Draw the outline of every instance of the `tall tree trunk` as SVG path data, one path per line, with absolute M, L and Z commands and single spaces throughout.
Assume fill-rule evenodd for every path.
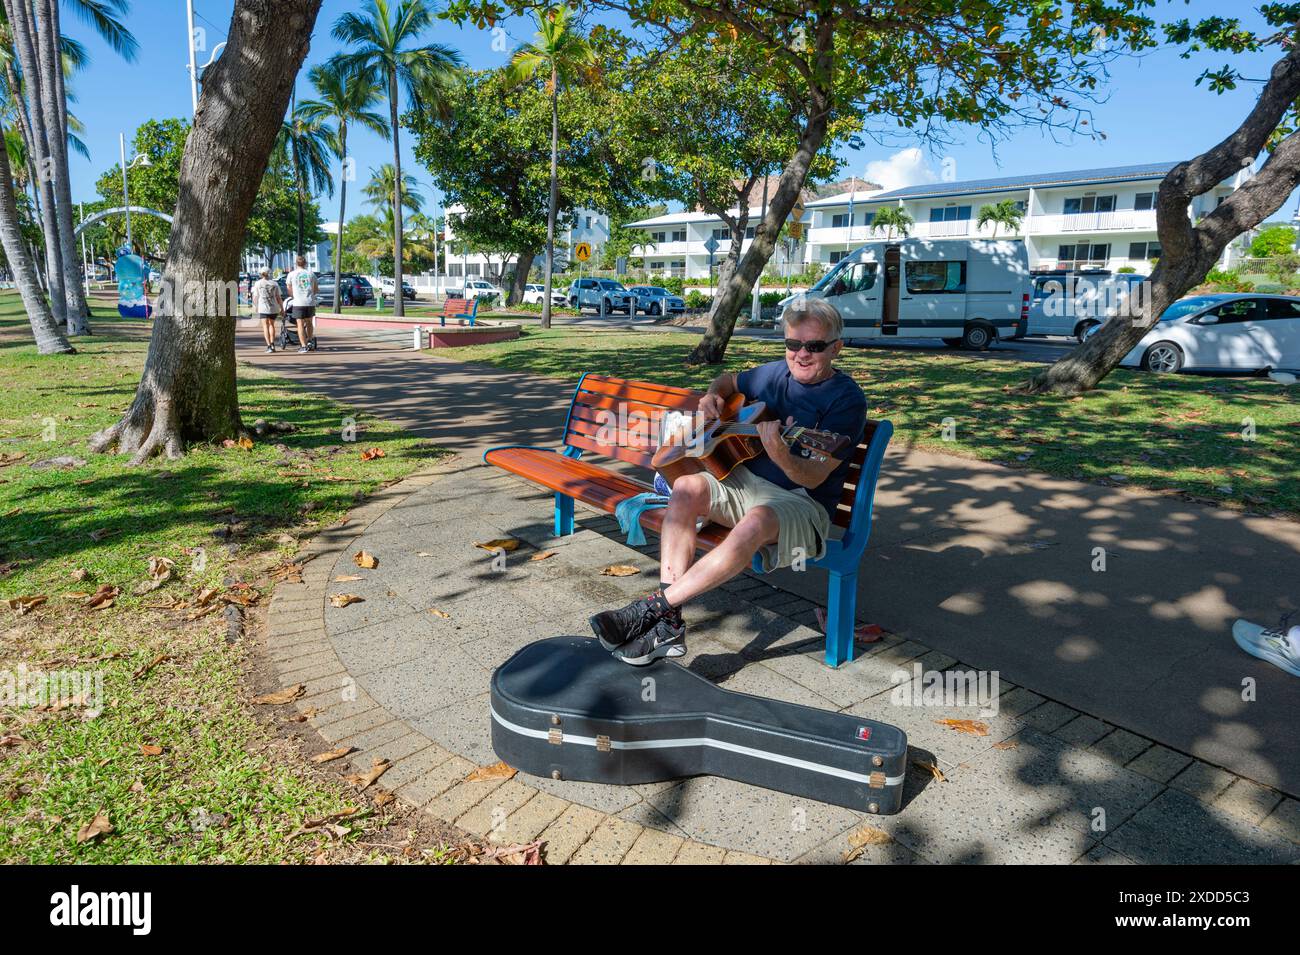
M 74 349 L 59 330 L 39 286 L 34 267 L 21 232 L 8 154 L 2 143 L 4 129 L 0 124 L 0 240 L 14 281 L 23 300 L 39 353 L 43 355 L 75 353 Z
M 546 267 L 542 308 L 541 328 L 550 328 L 552 307 L 551 298 L 553 286 L 554 258 L 555 245 L 554 241 L 558 202 L 558 77 L 553 67 L 551 75 L 551 106 L 552 118 L 550 174 L 547 226 L 546 255 Z
M 536 256 L 535 251 L 523 251 L 519 253 L 514 279 L 508 292 L 506 305 L 517 305 L 522 301 L 531 268 Z
M 1264 148 L 1300 94 L 1300 47 L 1294 46 L 1273 66 L 1270 77 L 1250 114 L 1232 134 L 1207 151 L 1174 167 L 1161 182 L 1156 198 L 1157 232 L 1163 254 L 1142 290 L 1139 306 L 1111 319 L 1078 348 L 1017 388 L 1023 392 L 1072 396 L 1093 389 L 1155 325 L 1163 311 L 1203 280 L 1232 240 L 1261 223 L 1280 208 L 1300 182 L 1300 132 L 1291 132 L 1275 146 L 1259 172 L 1194 226 L 1187 213 L 1192 200 L 1249 166 Z
M 394 219 L 394 273 L 395 287 L 393 307 L 393 315 L 400 317 L 404 316 L 404 300 L 402 295 L 403 269 L 402 257 L 403 253 L 403 188 L 399 141 L 398 92 L 396 69 L 390 69 L 388 78 L 389 90 L 390 119 L 393 133 L 394 155 L 394 193 L 393 197 Z
M 45 114 L 53 176 L 59 249 L 62 265 L 69 335 L 87 334 L 89 312 L 84 290 L 80 258 L 76 246 L 67 144 L 68 136 L 66 93 L 59 45 L 60 27 L 58 0 L 38 0 L 38 11 L 43 11 L 38 34 L 40 66 L 42 70 L 42 104 Z
M 4 0 L 14 46 L 21 66 L 27 114 L 33 133 L 29 149 L 37 176 L 36 182 L 41 194 L 41 219 L 45 242 L 46 275 L 49 288 L 51 309 L 55 322 L 61 326 L 67 322 L 66 296 L 64 285 L 62 259 L 58 235 L 57 215 L 52 178 L 54 172 L 42 102 L 42 86 L 34 24 L 29 0 Z
M 345 166 L 341 181 L 338 227 L 333 244 L 335 290 L 334 311 L 341 313 L 343 309 L 343 299 L 341 287 L 341 263 L 343 228 L 346 205 L 346 185 L 347 179 Z M 345 120 L 340 122 L 339 128 L 340 142 L 340 160 L 346 165 L 347 124 Z
M 321 0 L 236 0 L 224 53 L 205 73 L 202 93 L 180 165 L 178 199 L 146 363 L 134 400 L 121 421 L 90 439 L 91 450 L 133 453 L 132 463 L 141 463 L 157 452 L 179 457 L 186 442 L 232 438 L 242 432 L 237 395 L 234 342 L 238 305 L 235 290 L 246 226 L 298 72 L 305 57 Z M 195 291 L 205 300 L 202 308 L 190 294 Z
M 807 124 L 801 135 L 797 149 L 783 170 L 765 217 L 759 226 L 748 251 L 725 279 L 720 276 L 703 337 L 685 360 L 690 364 L 716 364 L 722 362 L 738 316 L 750 303 L 752 288 L 775 249 L 777 235 L 799 196 L 815 156 L 825 138 L 827 127 L 827 110 L 823 107 L 824 99 L 817 96 Z

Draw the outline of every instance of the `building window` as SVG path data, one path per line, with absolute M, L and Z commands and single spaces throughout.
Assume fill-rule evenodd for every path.
M 745 239 L 753 239 L 756 233 L 756 226 L 748 226 L 745 231 Z
M 838 250 L 829 252 L 829 264 L 835 264 L 839 262 L 849 254 L 849 250 Z
M 592 216 L 586 216 L 585 219 L 586 225 L 586 229 L 590 230 L 592 227 Z
M 685 229 L 673 231 L 671 235 L 671 240 L 675 242 L 685 242 L 687 238 L 687 234 Z
M 477 263 L 472 263 L 466 265 L 466 274 L 472 276 L 477 276 L 481 275 L 481 265 Z
M 1109 244 L 1099 243 L 1092 244 L 1085 242 L 1072 245 L 1061 245 L 1058 249 L 1059 266 L 1064 268 L 1078 265 L 1097 264 L 1105 264 L 1109 258 Z
M 864 225 L 869 226 L 874 222 L 875 212 L 867 212 L 863 214 L 862 221 Z
M 1128 258 L 1131 260 L 1147 260 L 1161 257 L 1161 252 L 1160 243 L 1154 242 L 1136 242 L 1130 243 Z
M 852 226 L 852 222 L 849 214 L 833 214 L 831 228 L 844 228 Z
M 909 293 L 964 293 L 966 284 L 966 261 L 916 261 L 905 263 L 906 285 Z
M 650 263 L 650 269 L 655 270 L 662 270 L 664 267 L 664 262 L 660 261 L 654 261 Z
M 941 208 L 930 209 L 930 223 L 969 220 L 971 216 L 971 205 L 963 206 L 949 206 Z
M 712 231 L 712 238 L 719 241 L 729 241 L 730 237 L 730 230 L 727 228 L 714 228 Z
M 1137 211 L 1148 211 L 1154 209 L 1154 193 L 1146 192 L 1148 193 L 1138 193 L 1135 197 L 1134 209 Z
M 1086 195 L 1085 196 L 1068 198 L 1064 200 L 1064 214 L 1072 214 L 1102 212 L 1113 212 L 1116 206 L 1116 195 Z
M 1023 215 L 1027 212 L 1027 200 L 1015 200 L 1014 203 L 1015 208 Z
M 656 243 L 662 243 L 667 241 L 667 234 L 665 231 L 651 232 L 650 234 L 652 241 Z
M 462 267 L 461 263 L 450 263 L 448 266 L 448 273 L 449 277 L 462 277 Z

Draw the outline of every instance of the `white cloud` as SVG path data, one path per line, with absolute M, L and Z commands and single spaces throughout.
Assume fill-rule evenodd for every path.
M 878 184 L 887 191 L 914 185 L 931 183 L 939 181 L 940 177 L 926 162 L 924 154 L 920 148 L 910 147 L 899 150 L 885 160 L 872 161 L 867 164 L 865 174 L 867 179 Z

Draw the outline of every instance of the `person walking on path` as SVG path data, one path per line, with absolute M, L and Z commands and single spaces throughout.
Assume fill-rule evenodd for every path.
M 274 353 L 275 327 L 276 320 L 284 310 L 284 303 L 277 283 L 270 279 L 270 268 L 264 268 L 260 270 L 258 281 L 254 283 L 250 292 L 254 314 L 261 320 L 263 336 L 266 344 L 266 353 Z
M 296 322 L 300 345 L 298 353 L 305 353 L 315 347 L 313 321 L 319 288 L 315 273 L 307 269 L 306 257 L 299 254 L 296 258 L 296 268 L 288 275 L 286 282 L 293 318 Z

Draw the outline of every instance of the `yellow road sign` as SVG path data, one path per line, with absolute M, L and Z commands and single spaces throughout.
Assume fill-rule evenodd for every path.
M 574 250 L 575 256 L 579 262 L 585 262 L 590 259 L 592 252 L 590 244 L 586 242 L 581 242 L 576 244 Z

